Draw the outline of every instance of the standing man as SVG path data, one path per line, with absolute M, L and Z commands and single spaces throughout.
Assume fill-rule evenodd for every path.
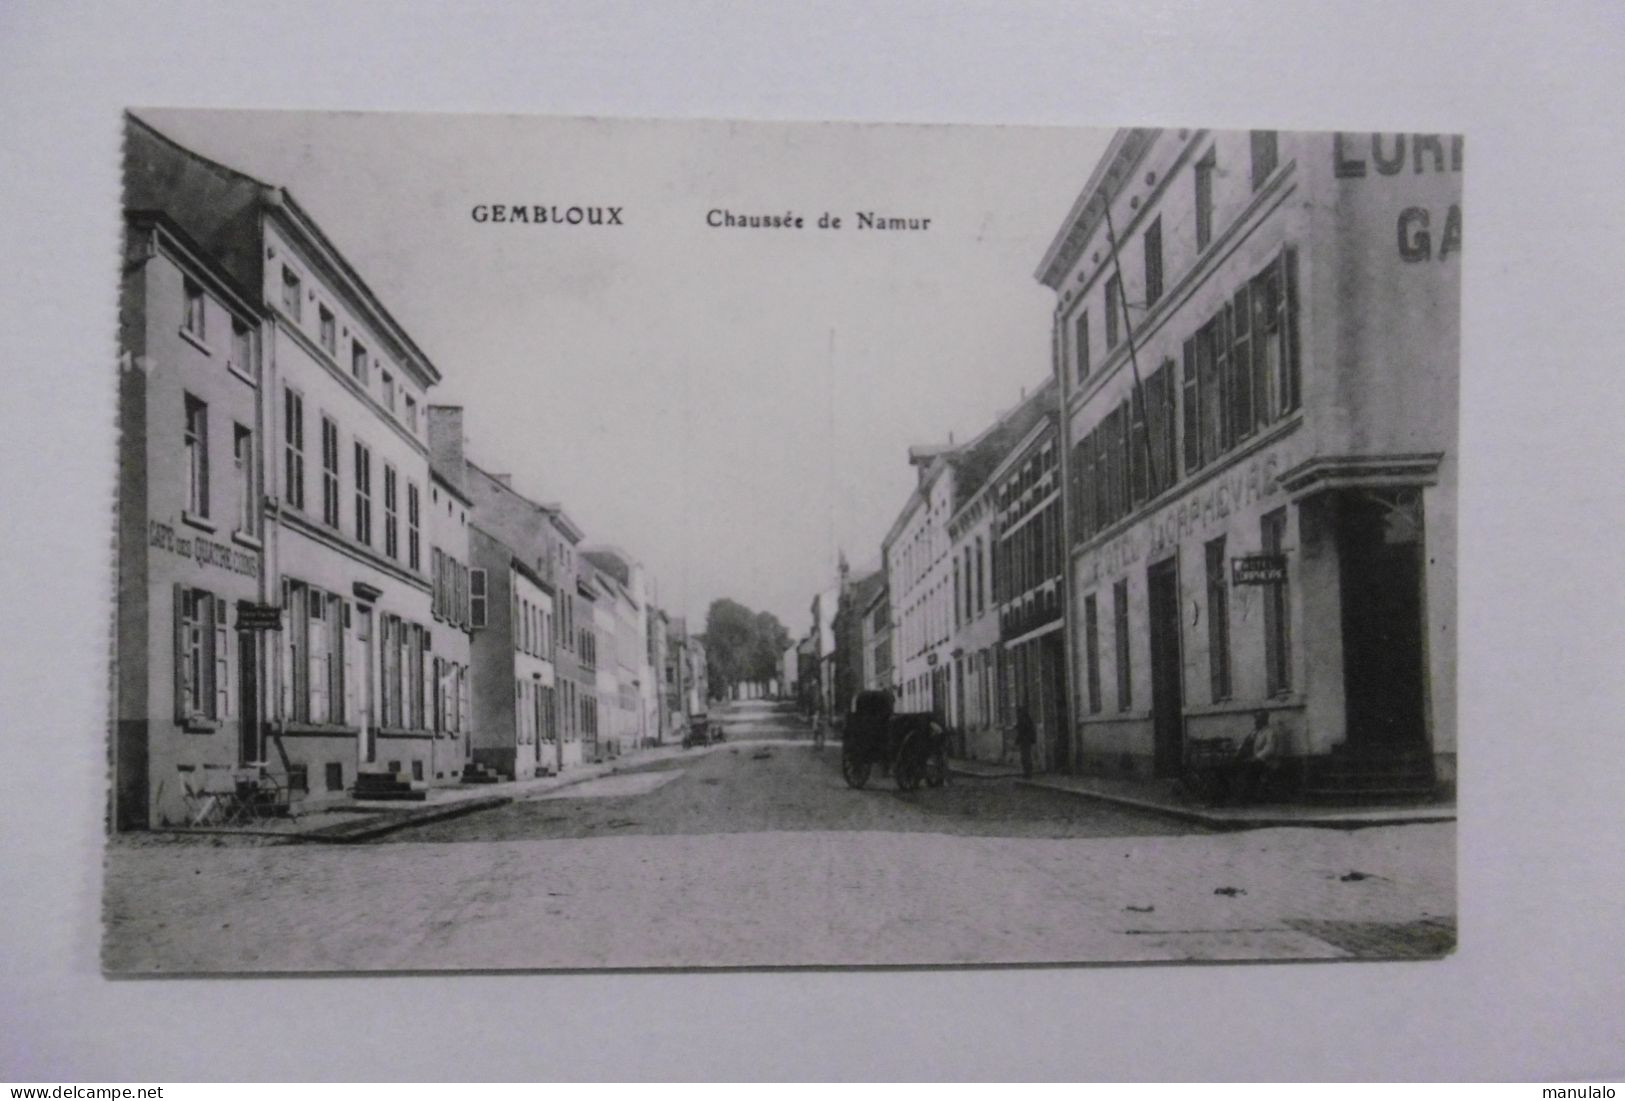
M 1024 777 L 1030 779 L 1033 774 L 1033 752 L 1036 741 L 1036 727 L 1027 705 L 1024 701 L 1017 709 L 1016 726 L 1016 738 Z

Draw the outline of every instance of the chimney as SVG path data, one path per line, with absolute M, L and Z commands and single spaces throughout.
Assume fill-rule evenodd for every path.
M 466 493 L 466 475 L 464 423 L 464 410 L 461 406 L 429 405 L 428 410 L 428 428 L 431 463 L 438 472 L 461 491 Z

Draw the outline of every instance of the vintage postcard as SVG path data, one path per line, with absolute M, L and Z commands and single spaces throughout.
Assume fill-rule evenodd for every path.
M 1463 139 L 1451 134 L 925 126 L 133 109 L 124 117 L 116 630 L 102 964 L 114 974 L 1045 964 L 1438 957 L 1456 944 L 1456 533 Z

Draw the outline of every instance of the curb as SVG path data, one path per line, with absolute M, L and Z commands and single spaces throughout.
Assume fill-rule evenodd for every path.
M 290 841 L 338 844 L 348 844 L 368 841 L 393 832 L 411 827 L 449 819 L 513 803 L 512 796 L 488 796 L 428 807 L 402 813 L 385 813 L 352 823 L 343 823 L 304 833 L 287 835 Z
M 1330 815 L 1313 818 L 1263 813 L 1255 815 L 1224 815 L 1121 795 L 1078 789 L 1037 780 L 1018 779 L 1022 786 L 1086 798 L 1199 824 L 1218 830 L 1240 830 L 1270 828 L 1313 828 L 1351 830 L 1384 826 L 1452 822 L 1456 820 L 1455 811 L 1425 810 L 1401 812 L 1379 819 Z

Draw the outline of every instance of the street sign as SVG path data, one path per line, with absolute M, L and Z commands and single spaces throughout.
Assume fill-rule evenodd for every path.
M 240 599 L 237 604 L 237 629 L 252 631 L 281 630 L 281 608 L 273 605 L 259 604 Z
M 1238 585 L 1280 584 L 1286 582 L 1286 561 L 1284 555 L 1272 554 L 1239 556 L 1232 559 L 1232 583 Z

